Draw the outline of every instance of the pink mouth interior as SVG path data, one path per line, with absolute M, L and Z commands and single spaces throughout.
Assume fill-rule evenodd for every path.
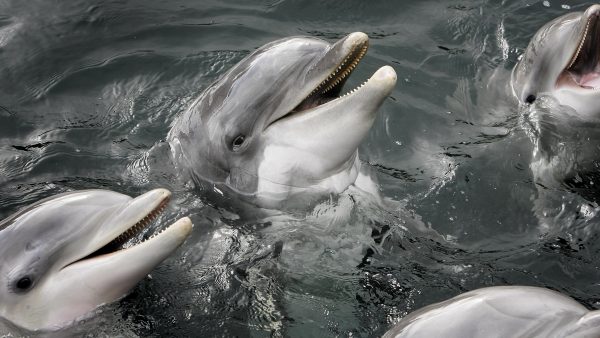
M 557 88 L 566 87 L 577 87 L 587 89 L 600 89 L 600 72 L 595 70 L 588 73 L 580 74 L 566 70 L 559 77 L 557 84 Z
M 556 84 L 557 88 L 566 87 L 572 87 L 593 90 L 600 89 L 600 47 L 598 43 L 600 39 L 600 17 L 595 12 L 588 20 L 582 39 L 570 63 L 567 67 L 559 76 Z
M 579 83 L 582 87 L 586 87 L 595 89 L 600 88 L 600 73 L 596 71 L 590 73 L 584 74 L 581 78 Z

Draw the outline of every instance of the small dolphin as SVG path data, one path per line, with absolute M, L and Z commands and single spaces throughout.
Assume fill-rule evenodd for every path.
M 30 330 L 56 330 L 87 314 L 100 305 L 114 301 L 122 297 L 138 282 L 179 247 L 191 232 L 192 225 L 190 219 L 185 217 L 149 239 L 124 249 L 120 246 L 145 228 L 165 208 L 171 193 L 164 189 L 156 189 L 134 198 L 115 192 L 103 190 L 89 190 L 64 193 L 40 201 L 21 210 L 0 222 L 0 306 L 0 316 L 23 328 Z
M 532 103 L 541 94 L 551 94 L 563 105 L 571 106 L 580 114 L 588 116 L 597 116 L 600 112 L 600 47 L 598 43 L 600 38 L 600 5 L 596 4 L 591 6 L 584 12 L 575 12 L 564 15 L 553 20 L 542 27 L 534 36 L 530 42 L 524 54 L 513 70 L 511 78 L 513 93 L 522 102 Z
M 417 337 L 480 338 L 508 337 L 515 338 L 590 337 L 600 337 L 600 311 L 590 311 L 574 300 L 555 291 L 537 287 L 515 286 L 498 286 L 479 289 L 465 293 L 445 301 L 424 307 L 406 316 L 389 331 L 384 334 L 383 338 Z
M 537 102 L 524 111 L 521 121 L 534 146 L 531 168 L 538 193 L 533 208 L 543 233 L 551 233 L 559 229 L 571 228 L 571 234 L 576 230 L 578 236 L 587 236 L 593 233 L 593 221 L 600 210 L 592 205 L 600 201 L 598 186 L 598 162 L 600 155 L 597 142 L 600 138 L 600 4 L 589 6 L 584 12 L 570 13 L 557 18 L 546 24 L 535 34 L 521 59 L 514 68 L 511 77 L 512 91 L 522 103 Z
M 369 40 L 365 33 L 352 33 L 333 44 L 313 37 L 294 37 L 277 40 L 259 48 L 241 61 L 205 90 L 175 122 L 167 137 L 177 165 L 192 174 L 194 181 L 215 183 L 226 186 L 241 194 L 255 198 L 256 204 L 266 207 L 279 207 L 279 202 L 295 195 L 340 193 L 360 179 L 360 162 L 357 155 L 357 148 L 369 131 L 375 119 L 377 110 L 395 86 L 397 75 L 391 67 L 385 66 L 376 71 L 373 76 L 362 85 L 343 95 L 342 87 L 367 50 Z

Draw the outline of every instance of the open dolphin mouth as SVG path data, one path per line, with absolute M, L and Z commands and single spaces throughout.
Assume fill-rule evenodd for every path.
M 267 126 L 273 125 L 281 120 L 295 116 L 345 96 L 355 91 L 364 85 L 366 81 L 362 85 L 343 95 L 340 95 L 347 80 L 369 49 L 369 37 L 363 33 L 351 33 L 350 38 L 354 41 L 354 45 L 346 53 L 335 66 L 331 68 L 332 70 L 322 76 L 323 80 L 315 87 L 312 90 L 304 88 L 301 91 L 310 93 L 300 101 L 294 109 L 272 120 Z
M 136 235 L 140 233 L 144 229 L 162 213 L 167 206 L 170 199 L 170 195 L 167 195 L 162 199 L 157 207 L 148 213 L 145 217 L 141 219 L 126 231 L 120 235 L 100 250 L 109 250 L 116 249 L 120 247 Z M 159 233 L 152 235 L 151 238 L 159 234 L 166 229 L 162 229 Z
M 80 259 L 66 265 L 65 268 L 74 264 L 112 254 L 117 254 L 135 247 L 145 242 L 156 239 L 168 229 L 179 225 L 177 222 L 153 234 L 152 236 L 132 245 L 124 247 L 125 244 L 149 226 L 166 208 L 170 200 L 170 193 L 164 193 L 153 203 L 157 205 L 141 217 L 132 225 L 112 239 L 108 244 L 100 247 L 92 253 Z
M 567 66 L 558 77 L 557 83 L 557 87 L 574 87 L 592 90 L 596 90 L 600 89 L 600 19 L 600 12 L 594 12 L 589 16 L 582 34 L 577 48 Z
M 369 44 L 368 38 L 366 40 L 359 43 L 344 59 L 335 70 L 310 93 L 292 112 L 298 112 L 310 109 L 334 100 L 340 97 L 340 94 L 345 83 L 353 71 L 367 52 Z

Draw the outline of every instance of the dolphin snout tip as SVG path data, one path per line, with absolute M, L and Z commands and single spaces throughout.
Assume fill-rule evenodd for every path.
M 589 6 L 585 13 L 586 15 L 586 16 L 590 17 L 594 15 L 599 16 L 600 16 L 600 4 L 596 4 Z
M 193 227 L 192 220 L 188 217 L 182 217 L 176 221 L 170 226 L 166 229 L 170 232 L 169 238 L 171 238 L 172 243 L 175 243 L 175 247 L 180 246 L 191 234 Z
M 362 32 L 353 32 L 348 35 L 346 39 L 352 43 L 353 44 L 358 45 L 356 44 L 361 44 L 367 42 L 369 39 L 367 34 Z
M 181 233 L 186 237 L 191 233 L 193 227 L 193 223 L 189 217 L 184 217 L 176 221 L 174 225 L 177 226 Z
M 153 194 L 155 194 L 162 197 L 163 198 L 170 197 L 171 193 L 169 190 L 162 188 L 156 188 L 158 189 L 154 189 L 148 193 Z
M 373 75 L 373 79 L 390 83 L 392 85 L 396 84 L 397 79 L 397 75 L 395 71 L 391 66 L 387 65 L 386 65 L 377 70 L 375 74 Z

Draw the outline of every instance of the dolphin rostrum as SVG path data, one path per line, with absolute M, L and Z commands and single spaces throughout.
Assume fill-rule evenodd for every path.
M 277 207 L 281 201 L 297 195 L 339 193 L 361 179 L 360 162 L 357 155 L 357 148 L 369 131 L 375 119 L 377 110 L 395 86 L 396 74 L 391 67 L 385 66 L 376 71 L 364 84 L 345 94 L 341 93 L 343 85 L 368 50 L 368 36 L 363 33 L 352 33 L 333 44 L 313 37 L 292 37 L 275 41 L 261 47 L 242 60 L 206 89 L 174 123 L 168 138 L 177 165 L 190 173 L 195 182 L 208 182 L 227 187 L 242 195 L 254 197 L 257 204 L 268 207 Z
M 411 313 L 404 318 L 382 337 L 387 338 L 418 337 L 473 338 L 498 338 L 503 337 L 520 338 L 598 337 L 600 330 L 600 311 L 590 311 L 574 300 L 560 293 L 544 288 L 520 286 L 499 286 L 479 289 L 462 294 L 448 300 L 427 306 Z
M 554 19 L 539 29 L 530 42 L 525 52 L 514 68 L 511 79 L 513 92 L 521 102 L 532 103 L 541 94 L 549 94 L 556 98 L 562 105 L 572 106 L 579 114 L 587 116 L 597 116 L 600 112 L 600 51 L 599 47 L 600 31 L 600 5 L 596 4 L 591 6 L 584 12 L 573 12 Z
M 19 211 L 0 222 L 0 315 L 16 325 L 29 330 L 54 330 L 66 326 L 99 306 L 116 300 L 123 296 L 153 269 L 177 249 L 190 234 L 192 226 L 190 219 L 186 217 L 179 220 L 161 232 L 142 242 L 125 248 L 121 246 L 145 228 L 165 208 L 171 193 L 164 189 L 156 189 L 135 198 L 107 190 L 84 190 L 65 193 L 44 199 Z

